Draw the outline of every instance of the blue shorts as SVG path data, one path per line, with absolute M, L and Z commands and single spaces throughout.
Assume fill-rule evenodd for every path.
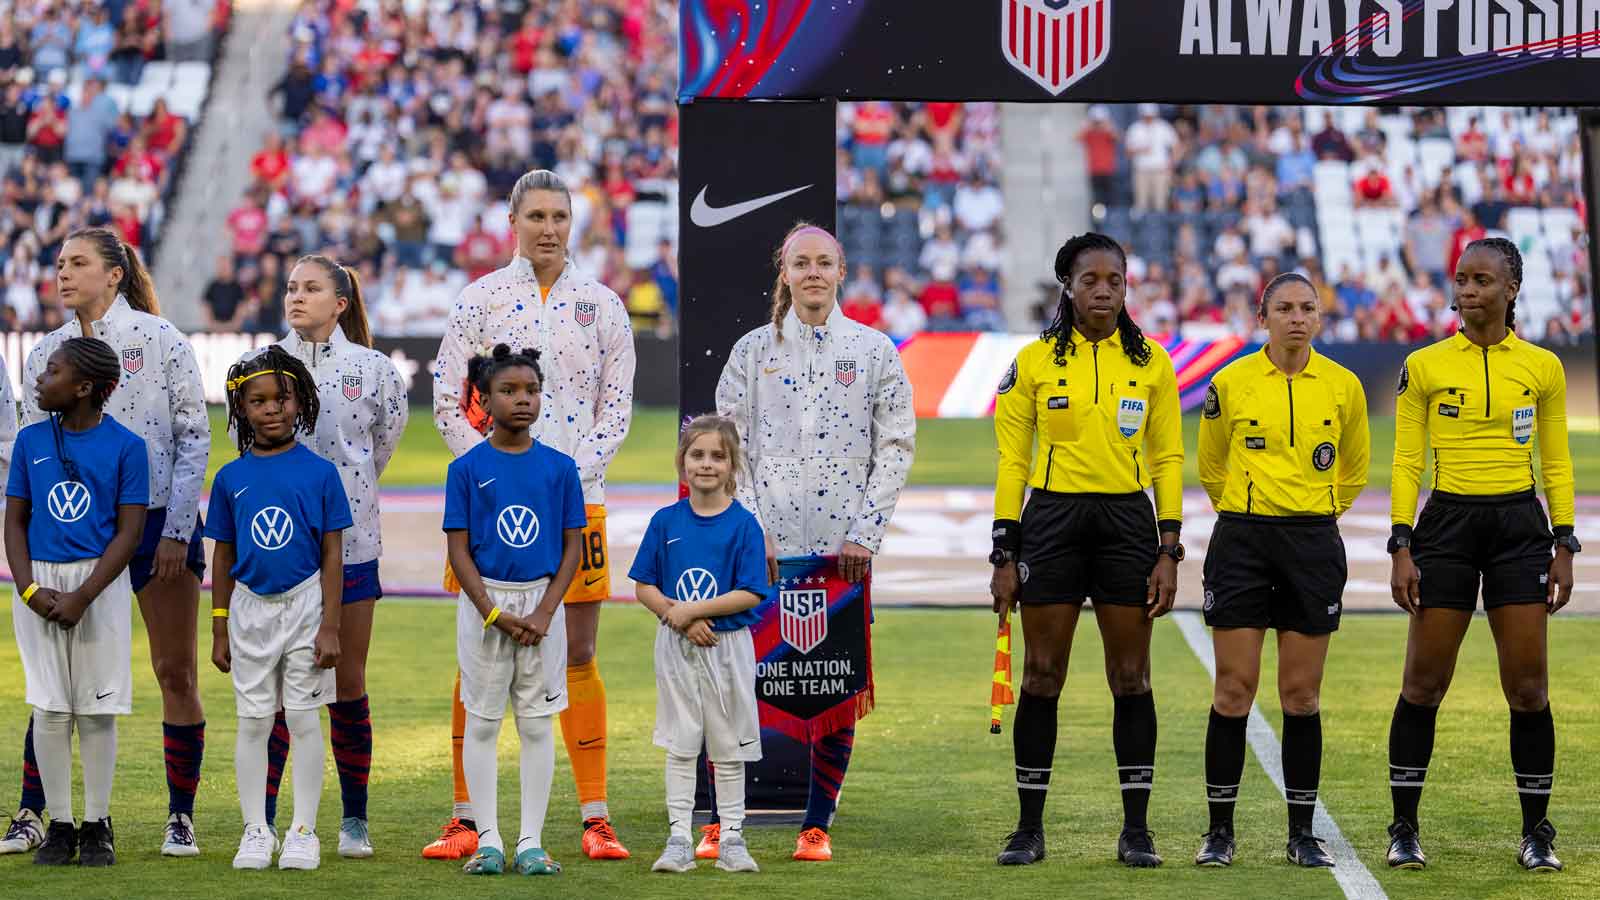
M 379 565 L 377 559 L 366 562 L 345 565 L 343 571 L 343 589 L 342 604 L 346 605 L 367 600 L 375 600 L 381 598 L 383 593 L 379 577 Z
M 139 594 L 152 579 L 157 548 L 161 540 L 166 520 L 166 508 L 153 508 L 148 511 L 142 539 L 129 564 L 130 581 L 134 592 Z M 199 579 L 203 581 L 206 568 L 202 535 L 203 523 L 197 513 L 195 526 L 189 542 L 186 566 Z

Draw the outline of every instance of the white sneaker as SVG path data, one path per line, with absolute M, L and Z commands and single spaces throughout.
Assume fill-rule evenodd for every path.
M 233 869 L 244 869 L 263 870 L 270 867 L 273 853 L 276 848 L 276 842 L 270 830 L 263 824 L 247 826 L 241 839 L 239 848 L 232 862 Z
M 164 838 L 160 854 L 169 857 L 194 857 L 200 854 L 194 834 L 192 819 L 188 814 L 175 813 L 170 815 L 165 827 Z
M 370 858 L 375 854 L 371 843 L 367 821 L 359 818 L 344 818 L 341 823 L 338 852 L 341 857 L 356 859 Z
M 0 839 L 0 855 L 30 852 L 41 846 L 44 840 L 44 825 L 38 815 L 27 809 L 20 809 L 12 819 L 3 839 Z
M 742 832 L 724 830 L 721 836 L 718 860 L 715 868 L 730 872 L 759 872 L 759 868 L 749 851 Z
M 688 838 L 680 836 L 671 836 L 661 855 L 652 866 L 652 872 L 687 872 L 696 868 L 694 850 Z
M 320 866 L 320 841 L 315 832 L 303 826 L 290 830 L 284 840 L 278 863 L 280 869 L 314 870 Z

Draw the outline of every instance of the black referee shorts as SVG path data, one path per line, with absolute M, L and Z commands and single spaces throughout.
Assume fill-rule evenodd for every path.
M 1411 554 L 1420 574 L 1421 606 L 1475 611 L 1481 582 L 1484 609 L 1513 604 L 1544 602 L 1548 595 L 1548 572 L 1553 553 L 1553 536 L 1543 507 L 1532 489 L 1514 494 L 1478 496 L 1432 491 L 1413 529 Z
M 1203 573 L 1205 622 L 1213 628 L 1266 628 L 1309 634 L 1328 634 L 1338 629 L 1347 574 L 1346 551 L 1334 516 L 1263 516 L 1224 512 L 1220 513 L 1206 552 Z
M 1019 565 L 1020 599 L 1023 604 L 1082 603 L 1086 598 L 1097 604 L 1144 605 L 1148 594 L 1148 578 L 1156 562 L 1159 539 L 1153 506 L 1144 492 L 1121 494 L 1061 493 L 1034 489 L 1022 514 Z

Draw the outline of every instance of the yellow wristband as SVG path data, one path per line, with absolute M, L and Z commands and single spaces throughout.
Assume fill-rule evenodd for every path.
M 25 604 L 30 601 L 32 596 L 39 590 L 40 586 L 36 582 L 31 584 L 22 592 L 22 599 Z
M 212 618 L 217 619 L 224 619 L 228 618 L 230 610 L 227 608 L 214 608 L 211 612 Z
M 495 606 L 485 619 L 483 627 L 486 630 L 492 626 L 500 616 L 502 612 L 501 607 Z

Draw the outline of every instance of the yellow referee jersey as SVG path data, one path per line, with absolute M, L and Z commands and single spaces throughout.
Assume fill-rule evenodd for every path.
M 1000 385 L 996 399 L 995 426 L 1000 459 L 995 498 L 995 519 L 1019 520 L 1026 486 L 1067 493 L 1132 493 L 1154 485 L 1157 520 L 1164 523 L 1181 522 L 1183 453 L 1178 392 L 1171 359 L 1157 342 L 1147 341 L 1151 356 L 1145 367 L 1136 366 L 1123 351 L 1119 333 L 1093 343 L 1074 329 L 1075 348 L 1068 350 L 1064 366 L 1055 364 L 1053 343 L 1040 339 L 1023 348 Z
M 1234 361 L 1217 373 L 1208 389 L 1199 432 L 1198 464 L 1201 481 L 1217 511 L 1272 516 L 1341 515 L 1367 485 L 1371 449 L 1366 400 L 1361 383 L 1352 372 L 1312 350 L 1305 369 L 1291 378 L 1278 369 L 1263 350 Z
M 1410 354 L 1401 373 L 1398 389 L 1391 511 L 1393 524 L 1413 525 L 1424 457 L 1424 434 L 1434 450 L 1434 489 L 1465 495 L 1496 495 L 1523 491 L 1534 487 L 1533 450 L 1537 434 L 1551 522 L 1556 527 L 1574 525 L 1574 478 L 1568 443 L 1565 376 L 1559 359 L 1550 351 L 1524 341 L 1512 333 L 1493 347 L 1481 348 L 1461 333 Z

